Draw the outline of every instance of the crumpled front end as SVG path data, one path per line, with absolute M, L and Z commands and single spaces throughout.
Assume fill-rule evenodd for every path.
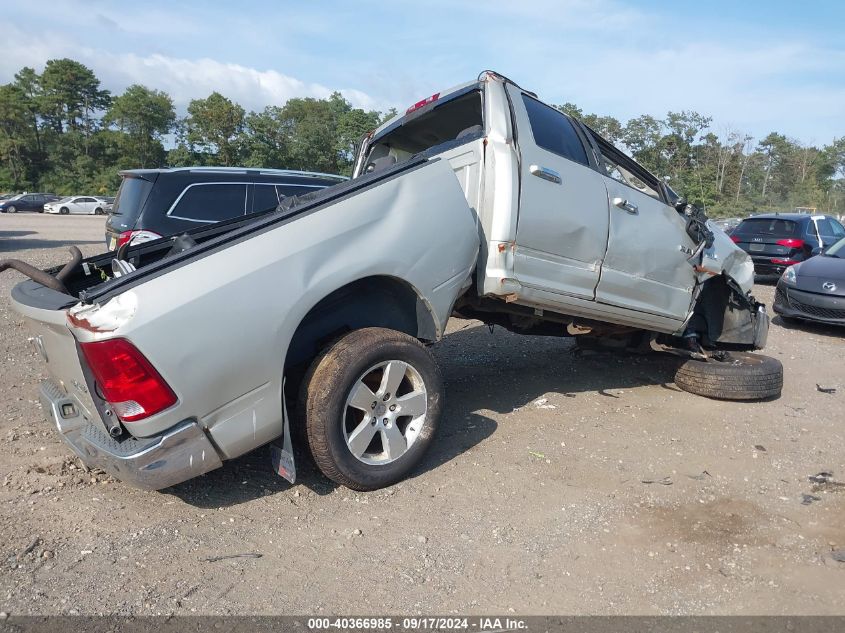
M 713 245 L 703 251 L 698 276 L 700 282 L 704 282 L 715 274 L 723 274 L 731 278 L 744 293 L 751 293 L 754 283 L 754 266 L 751 257 L 734 243 L 727 234 L 716 226 L 712 221 L 708 220 L 707 224 L 714 236 Z
M 727 235 L 709 220 L 707 224 L 714 236 L 712 245 L 702 251 L 700 263 L 696 267 L 699 284 L 692 314 L 685 327 L 684 336 L 696 335 L 706 347 L 737 346 L 749 349 L 762 349 L 766 345 L 770 319 L 764 304 L 760 303 L 751 293 L 754 283 L 754 267 L 750 256 L 735 245 Z

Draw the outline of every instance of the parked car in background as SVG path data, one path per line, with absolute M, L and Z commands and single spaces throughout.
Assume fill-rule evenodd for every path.
M 845 238 L 824 248 L 820 254 L 786 269 L 778 282 L 773 310 L 785 320 L 800 319 L 841 325 L 845 325 Z
M 347 180 L 342 176 L 300 171 L 242 168 L 190 167 L 184 168 L 130 170 L 121 172 L 122 181 L 106 225 L 106 241 L 111 251 L 130 241 L 134 244 L 180 233 L 201 226 L 241 216 L 275 209 L 283 198 L 314 192 Z
M 105 196 L 101 198 L 104 200 L 104 210 L 106 214 L 112 214 L 115 197 L 111 196 Z
M 65 215 L 70 214 L 105 215 L 106 204 L 104 198 L 89 196 L 70 196 L 44 205 L 44 212 L 48 213 Z
M 23 193 L 11 197 L 5 200 L 0 201 L 0 212 L 7 213 L 15 213 L 25 211 L 43 213 L 45 204 L 60 199 L 55 194 L 43 193 Z
M 800 213 L 761 214 L 743 220 L 731 234 L 731 239 L 751 256 L 755 267 L 755 274 L 759 276 L 772 276 L 781 275 L 787 267 L 806 260 L 819 253 L 824 246 L 832 244 L 845 236 L 845 227 L 834 218 L 826 215 L 811 215 Z
M 743 220 L 740 218 L 723 218 L 719 219 L 713 220 L 713 223 L 726 233 L 727 235 L 731 235 L 733 231 L 739 224 Z

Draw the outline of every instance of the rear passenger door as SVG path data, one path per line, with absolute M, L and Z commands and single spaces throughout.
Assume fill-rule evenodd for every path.
M 601 175 L 592 167 L 585 147 L 571 120 L 564 114 L 546 105 L 512 85 L 507 85 L 519 131 L 521 185 L 514 265 L 515 276 L 522 285 L 586 299 L 593 300 L 607 243 L 608 221 L 607 192 Z
M 90 214 L 94 212 L 94 208 L 96 204 L 96 200 L 89 197 L 82 197 L 74 200 L 71 210 L 72 213 L 86 214 Z

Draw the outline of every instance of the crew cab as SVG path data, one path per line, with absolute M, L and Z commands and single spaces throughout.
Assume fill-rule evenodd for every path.
M 295 479 L 291 426 L 301 425 L 313 460 L 328 478 L 354 489 L 371 490 L 397 482 L 418 464 L 434 437 L 443 408 L 443 385 L 428 346 L 442 338 L 450 315 L 474 318 L 518 332 L 617 342 L 677 354 L 684 358 L 677 383 L 694 392 L 725 398 L 761 398 L 779 395 L 783 371 L 775 360 L 747 352 L 764 347 L 770 319 L 752 294 L 752 260 L 697 210 L 681 200 L 661 181 L 583 124 L 543 103 L 533 94 L 497 73 L 485 71 L 478 79 L 422 100 L 362 139 L 351 180 L 311 194 L 285 199 L 274 213 L 235 219 L 79 261 L 79 254 L 62 270 L 36 271 L 12 289 L 13 306 L 27 319 L 51 377 L 40 389 L 45 411 L 82 459 L 142 488 L 164 488 L 218 467 L 224 462 L 270 442 L 277 473 Z

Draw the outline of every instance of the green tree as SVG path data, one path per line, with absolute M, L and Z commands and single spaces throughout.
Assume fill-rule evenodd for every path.
M 166 93 L 135 84 L 131 86 L 121 95 L 113 99 L 111 106 L 103 119 L 103 124 L 113 126 L 126 135 L 125 154 L 133 166 L 142 168 L 151 165 L 161 165 L 164 158 L 162 139 L 173 127 L 176 117 L 172 100 Z
M 240 157 L 239 143 L 244 124 L 245 112 L 243 108 L 217 92 L 213 92 L 208 98 L 191 100 L 188 106 L 188 116 L 186 121 L 188 142 L 199 147 L 209 159 L 220 165 L 227 166 L 237 165 Z
M 12 84 L 0 85 L 0 163 L 2 167 L 0 174 L 0 188 L 20 189 L 27 183 L 26 174 L 26 143 L 31 129 L 25 94 L 16 86 Z
M 288 148 L 290 141 L 290 128 L 288 120 L 285 118 L 283 108 L 276 106 L 269 106 L 260 112 L 250 112 L 245 119 L 244 132 L 241 144 L 244 165 L 254 167 L 285 168 L 289 162 Z
M 625 146 L 630 149 L 634 158 L 651 170 L 660 175 L 665 175 L 664 164 L 660 150 L 660 144 L 663 128 L 660 121 L 649 115 L 642 116 L 629 120 L 622 131 L 621 139 Z
M 40 97 L 42 115 L 58 134 L 66 129 L 75 130 L 84 130 L 89 136 L 94 112 L 105 110 L 110 104 L 110 91 L 100 89 L 100 82 L 91 69 L 76 61 L 67 58 L 47 61 L 39 82 L 42 91 Z

